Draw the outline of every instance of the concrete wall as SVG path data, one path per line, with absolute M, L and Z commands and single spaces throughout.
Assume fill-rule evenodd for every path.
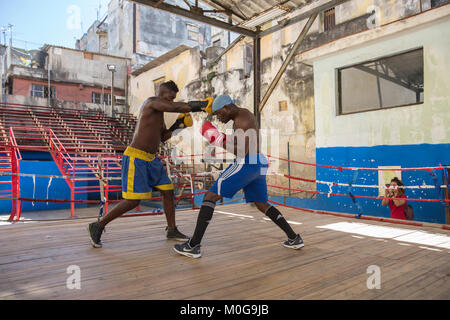
M 108 6 L 107 28 L 108 36 L 108 53 L 111 54 L 131 58 L 133 54 L 133 3 L 128 1 L 123 1 L 123 6 L 120 6 L 118 0 L 111 0 Z
M 107 64 L 114 64 L 116 68 L 114 83 L 114 87 L 125 90 L 127 85 L 126 80 L 128 74 L 127 59 L 123 58 L 91 53 L 86 53 L 82 51 L 68 49 L 57 47 L 48 48 L 51 74 L 51 78 L 61 81 L 80 83 L 88 85 L 104 86 L 107 87 L 111 86 L 111 73 L 107 68 Z
M 157 57 L 174 48 L 182 44 L 192 47 L 199 46 L 202 51 L 210 44 L 211 34 L 211 27 L 205 25 L 195 21 L 187 19 L 165 12 L 153 9 L 146 6 L 137 5 L 137 53 L 144 54 L 150 56 Z M 190 24 L 196 32 L 195 37 L 190 38 L 188 30 Z M 172 1 L 175 5 L 180 5 L 184 1 Z

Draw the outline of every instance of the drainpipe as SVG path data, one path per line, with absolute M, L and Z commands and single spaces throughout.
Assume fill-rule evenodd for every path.
M 5 72 L 4 67 L 5 67 L 4 62 L 4 54 L 0 57 L 2 57 L 1 65 L 2 63 L 1 70 L 2 71 L 1 76 L 0 91 L 1 101 L 4 102 L 4 89 L 3 85 L 5 81 L 4 80 L 5 77 L 4 76 Z M 6 50 L 6 47 L 5 48 Z
M 129 103 L 128 97 L 129 87 L 128 89 L 129 83 L 129 74 L 128 72 L 129 68 L 128 64 L 128 60 L 126 60 L 126 71 L 125 88 L 125 110 L 124 110 L 127 115 L 129 112 L 129 106 L 128 101 Z
M 114 93 L 114 71 L 112 71 L 111 74 L 112 74 L 111 91 L 111 117 L 115 116 L 114 115 L 114 108 L 115 104 Z
M 51 87 L 51 79 L 50 81 L 51 74 L 51 70 L 50 55 L 47 55 L 46 60 L 47 67 L 48 71 L 48 104 L 49 108 L 51 105 L 51 95 L 52 94 Z

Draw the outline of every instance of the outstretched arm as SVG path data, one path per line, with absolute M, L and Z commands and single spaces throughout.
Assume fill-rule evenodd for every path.
M 212 98 L 208 98 L 204 100 L 200 101 L 189 101 L 188 103 L 180 102 L 173 102 L 157 98 L 153 98 L 148 100 L 147 101 L 148 105 L 152 108 L 161 112 L 185 113 L 194 112 L 199 112 L 203 111 L 211 113 L 211 107 L 213 100 Z
M 180 102 L 171 102 L 166 100 L 160 99 L 151 99 L 147 100 L 146 105 L 156 110 L 163 112 L 182 113 L 186 113 L 191 111 L 191 107 L 186 103 Z

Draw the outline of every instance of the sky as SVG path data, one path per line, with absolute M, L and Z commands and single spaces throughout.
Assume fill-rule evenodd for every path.
M 45 44 L 57 45 L 71 48 L 75 48 L 75 41 L 82 36 L 97 18 L 97 11 L 100 6 L 100 19 L 104 17 L 107 11 L 107 7 L 110 0 L 0 0 L 0 28 L 5 27 L 9 24 L 13 24 L 12 40 L 13 38 L 13 46 L 29 50 L 38 48 Z M 0 34 L 0 43 L 4 45 L 4 36 L 2 31 Z M 6 40 L 9 44 L 10 35 L 7 30 L 6 36 Z

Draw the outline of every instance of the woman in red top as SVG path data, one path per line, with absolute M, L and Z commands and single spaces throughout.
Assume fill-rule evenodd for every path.
M 406 220 L 405 211 L 406 200 L 407 196 L 404 193 L 404 189 L 402 188 L 403 184 L 401 180 L 396 177 L 391 180 L 390 187 L 385 190 L 385 198 L 405 198 L 405 200 L 401 200 L 383 199 L 381 204 L 384 206 L 389 205 L 391 213 L 389 218 L 401 219 Z

